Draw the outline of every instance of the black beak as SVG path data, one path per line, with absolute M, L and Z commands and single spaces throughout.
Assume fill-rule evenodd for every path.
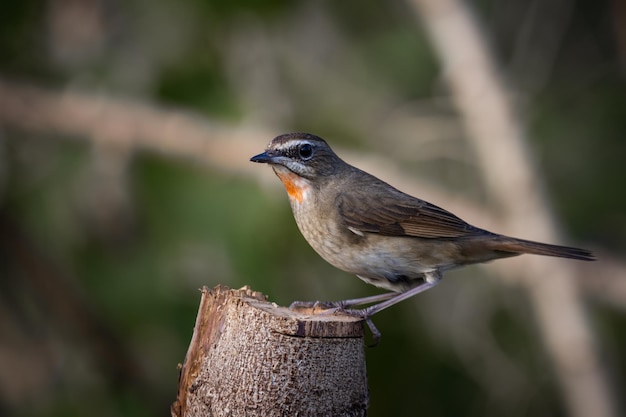
M 260 163 L 270 163 L 273 161 L 273 157 L 267 152 L 262 153 L 252 157 L 249 161 Z

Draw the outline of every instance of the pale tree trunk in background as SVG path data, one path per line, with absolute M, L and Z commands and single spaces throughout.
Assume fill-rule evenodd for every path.
M 435 49 L 441 60 L 444 74 L 468 132 L 468 137 L 478 158 L 490 199 L 496 202 L 507 227 L 502 232 L 520 237 L 527 237 L 525 230 L 532 230 L 532 239 L 560 244 L 559 233 L 527 146 L 524 130 L 493 62 L 485 42 L 473 17 L 463 2 L 456 0 L 414 0 L 410 3 L 424 23 Z M 606 374 L 601 365 L 575 279 L 577 263 L 571 261 L 538 257 L 524 257 L 511 264 L 525 274 L 520 282 L 528 291 L 534 304 L 541 331 L 555 368 L 570 415 L 578 417 L 614 417 L 618 415 L 609 387 Z

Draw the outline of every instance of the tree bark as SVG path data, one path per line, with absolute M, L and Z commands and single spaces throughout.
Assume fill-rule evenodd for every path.
M 291 310 L 266 301 L 266 297 L 245 287 L 236 291 L 219 285 L 211 290 L 204 287 L 191 343 L 180 371 L 178 396 L 171 409 L 172 417 L 195 416 L 282 416 L 287 415 L 310 416 L 365 416 L 369 401 L 366 373 L 362 321 L 354 317 L 330 314 L 320 314 L 312 309 Z

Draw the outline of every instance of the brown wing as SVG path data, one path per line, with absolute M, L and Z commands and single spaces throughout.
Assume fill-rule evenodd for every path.
M 356 192 L 345 193 L 338 196 L 337 201 L 338 208 L 345 222 L 346 226 L 362 232 L 377 233 L 392 236 L 410 236 L 424 238 L 451 238 L 475 236 L 489 234 L 489 232 L 472 226 L 451 213 L 427 202 L 410 196 L 383 183 L 377 185 L 377 198 L 373 200 L 369 199 L 359 198 L 360 193 Z

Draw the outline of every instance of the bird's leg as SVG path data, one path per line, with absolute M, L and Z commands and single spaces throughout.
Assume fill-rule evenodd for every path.
M 356 306 L 369 304 L 384 301 L 394 297 L 398 293 L 392 292 L 387 292 L 389 293 L 384 293 L 371 296 L 339 301 L 336 302 L 337 306 L 341 308 L 346 308 Z
M 364 320 L 366 321 L 365 322 L 368 326 L 372 335 L 372 343 L 368 343 L 367 346 L 370 347 L 374 347 L 378 345 L 380 341 L 381 337 L 381 335 L 380 331 L 376 328 L 371 319 L 372 318 L 368 318 Z
M 398 294 L 394 292 L 380 294 L 366 297 L 337 301 L 295 301 L 291 303 L 289 308 L 313 308 L 318 307 L 332 309 L 344 309 L 349 307 L 374 303 L 387 300 Z
M 352 315 L 363 318 L 367 320 L 373 315 L 385 309 L 402 301 L 427 290 L 433 287 L 439 283 L 441 279 L 441 274 L 437 271 L 433 271 L 425 273 L 425 279 L 423 283 L 404 292 L 400 293 L 389 293 L 393 296 L 384 301 L 362 309 L 344 309 L 343 312 Z

